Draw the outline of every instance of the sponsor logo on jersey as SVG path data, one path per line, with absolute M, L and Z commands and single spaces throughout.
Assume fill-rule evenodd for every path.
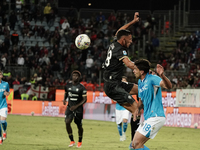
M 148 85 L 146 84 L 140 89 L 139 90 L 140 93 L 148 89 Z

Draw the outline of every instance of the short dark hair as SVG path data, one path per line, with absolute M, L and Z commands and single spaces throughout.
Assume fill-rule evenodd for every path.
M 71 75 L 74 75 L 72 74 L 76 73 L 80 76 L 78 77 L 81 77 L 81 73 L 77 70 L 74 70 Z
M 128 30 L 121 29 L 123 30 L 118 31 L 117 36 L 117 40 L 118 40 L 123 36 L 127 36 L 131 34 L 132 33 Z
M 134 62 L 136 63 L 134 63 L 137 67 L 139 70 L 143 70 L 145 72 L 143 73 L 148 73 L 150 69 L 151 64 L 148 60 L 144 59 L 140 59 L 136 61 Z
M 123 78 L 127 80 L 127 77 L 126 76 L 122 76 L 122 80 Z

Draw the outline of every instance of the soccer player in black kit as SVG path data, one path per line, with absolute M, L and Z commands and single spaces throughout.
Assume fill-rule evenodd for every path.
M 76 70 L 72 72 L 72 81 L 69 81 L 65 87 L 65 94 L 63 102 L 64 105 L 66 105 L 66 100 L 68 97 L 68 103 L 67 108 L 65 112 L 65 119 L 66 129 L 69 136 L 69 138 L 71 141 L 69 147 L 71 147 L 75 145 L 75 140 L 74 142 L 73 135 L 71 125 L 72 120 L 74 119 L 74 121 L 77 126 L 78 130 L 79 140 L 77 146 L 79 149 L 82 145 L 83 127 L 82 128 L 83 110 L 83 105 L 87 100 L 87 92 L 84 86 L 79 82 L 81 75 L 82 74 L 78 71 Z
M 107 57 L 105 61 L 103 66 L 105 70 L 104 71 L 103 77 L 105 82 L 104 85 L 104 90 L 107 96 L 111 98 L 111 99 L 115 101 L 128 110 L 132 113 L 134 118 L 132 119 L 135 121 L 137 117 L 138 111 L 138 105 L 135 101 L 131 95 L 137 95 L 138 93 L 138 87 L 136 84 L 130 83 L 126 84 L 128 83 L 121 82 L 121 78 L 122 78 L 125 65 L 131 69 L 133 70 L 134 68 L 134 62 L 132 62 L 129 58 L 127 54 L 127 51 L 129 47 L 132 43 L 132 36 L 131 32 L 127 29 L 132 25 L 138 22 L 139 20 L 139 14 L 137 11 L 134 15 L 134 19 L 130 22 L 121 27 L 116 33 L 117 41 L 111 44 L 107 52 Z

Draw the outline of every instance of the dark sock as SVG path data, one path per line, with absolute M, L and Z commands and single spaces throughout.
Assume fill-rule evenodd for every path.
M 82 142 L 82 136 L 79 136 L 79 141 L 77 142 Z
M 73 136 L 73 134 L 70 134 L 69 137 L 71 141 L 74 141 Z

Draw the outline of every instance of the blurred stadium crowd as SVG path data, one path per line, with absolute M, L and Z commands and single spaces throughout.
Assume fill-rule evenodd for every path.
M 68 9 L 64 15 L 59 15 L 59 11 L 54 1 L 46 2 L 40 2 L 28 0 L 22 1 L 18 0 L 10 5 L 13 11 L 9 12 L 9 6 L 6 0 L 3 0 L 0 4 L 0 45 L 1 67 L 4 71 L 4 80 L 9 82 L 11 88 L 16 84 L 21 84 L 30 83 L 47 87 L 53 86 L 57 88 L 62 88 L 70 78 L 72 70 L 79 70 L 82 74 L 82 82 L 88 90 L 102 90 L 103 85 L 101 64 L 105 60 L 108 47 L 113 40 L 115 32 L 123 25 L 130 21 L 133 18 L 125 13 L 111 13 L 106 17 L 103 12 L 94 13 L 83 18 L 78 16 L 76 9 L 72 7 Z M 200 34 L 198 31 L 190 35 L 185 33 L 177 40 L 177 45 L 170 54 L 165 54 L 160 48 L 159 37 L 157 37 L 155 30 L 158 25 L 158 18 L 154 18 L 149 13 L 146 18 L 142 18 L 139 23 L 130 28 L 133 34 L 133 43 L 130 52 L 131 60 L 133 61 L 139 58 L 137 46 L 138 42 L 142 39 L 143 35 L 150 36 L 150 40 L 146 42 L 145 49 L 145 58 L 149 59 L 153 64 L 160 63 L 165 69 L 173 83 L 173 91 L 177 88 L 195 88 L 200 87 L 200 51 L 199 42 Z M 86 50 L 82 51 L 76 48 L 74 41 L 77 35 L 83 33 L 87 33 L 91 39 L 91 46 Z M 23 68 L 25 67 L 30 70 L 30 74 L 26 75 L 14 73 L 12 68 Z M 129 79 L 134 78 L 131 70 L 127 69 L 125 74 Z M 170 29 L 170 26 L 165 27 Z M 184 72 L 183 74 L 179 72 Z

